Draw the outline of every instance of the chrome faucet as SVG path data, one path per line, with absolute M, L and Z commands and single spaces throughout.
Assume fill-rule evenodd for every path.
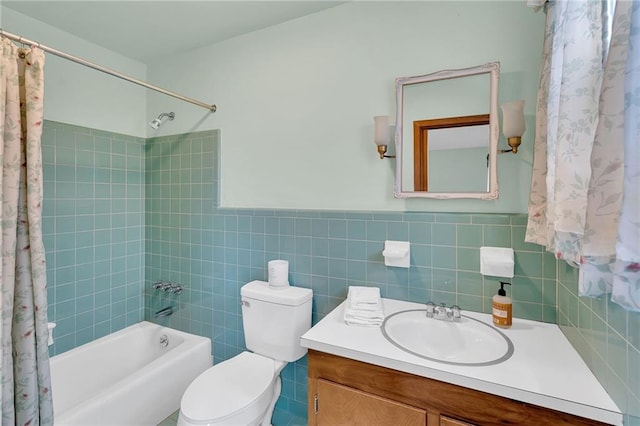
M 426 310 L 425 308 L 427 318 L 432 318 L 452 321 L 453 322 L 459 322 L 461 319 L 461 314 L 462 310 L 458 305 L 454 305 L 448 308 L 444 303 L 437 305 L 429 300 L 426 305 Z
M 162 281 L 158 281 L 151 286 L 155 290 L 160 290 L 178 295 L 182 293 L 183 289 L 182 285 L 178 284 L 178 283 Z
M 445 303 L 441 303 L 441 304 L 435 307 L 435 317 L 438 319 L 446 319 L 448 316 L 448 311 L 446 306 Z
M 173 307 L 170 306 L 159 310 L 154 313 L 154 318 L 166 317 L 172 315 L 173 313 Z
M 454 322 L 460 322 L 462 314 L 461 313 L 461 308 L 457 305 L 453 305 L 450 309 L 451 314 L 453 323 Z
M 427 318 L 433 318 L 435 314 L 435 312 L 436 304 L 430 301 L 426 303 L 426 314 Z

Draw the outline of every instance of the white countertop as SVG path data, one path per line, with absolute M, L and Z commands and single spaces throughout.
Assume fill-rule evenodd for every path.
M 302 336 L 301 343 L 303 347 L 462 386 L 528 403 L 616 425 L 622 425 L 622 414 L 615 404 L 565 337 L 557 325 L 514 318 L 512 328 L 500 330 L 514 343 L 515 351 L 511 358 L 497 365 L 485 366 L 461 366 L 445 364 L 415 356 L 395 346 L 384 337 L 379 327 L 347 326 L 343 320 L 344 302 Z M 383 299 L 385 315 L 409 309 L 423 309 L 425 305 L 390 299 Z M 491 315 L 465 311 L 465 315 L 492 325 Z

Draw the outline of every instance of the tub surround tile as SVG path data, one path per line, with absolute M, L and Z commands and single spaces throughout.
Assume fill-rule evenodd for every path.
M 54 345 L 50 347 L 50 354 L 55 355 L 140 320 L 143 315 L 143 299 L 140 290 L 143 279 L 144 233 L 144 205 L 141 200 L 144 193 L 144 139 L 131 137 L 45 120 L 43 127 L 42 145 L 45 186 L 43 205 L 43 230 L 47 262 L 49 319 L 58 323 L 55 333 Z M 75 325 L 71 328 L 62 326 L 67 320 Z M 132 294 L 125 301 L 124 294 Z M 134 291 L 126 292 L 127 286 Z

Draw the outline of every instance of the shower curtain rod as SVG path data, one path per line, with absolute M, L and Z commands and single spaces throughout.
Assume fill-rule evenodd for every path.
M 159 87 L 110 69 L 58 50 L 14 34 L 7 32 L 0 28 L 0 37 L 5 37 L 20 43 L 38 47 L 44 51 L 54 55 L 77 63 L 130 82 L 181 100 L 207 109 L 214 113 L 217 109 L 216 104 L 208 104 Z

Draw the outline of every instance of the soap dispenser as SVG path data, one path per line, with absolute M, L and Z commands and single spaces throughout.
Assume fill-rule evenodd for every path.
M 493 322 L 495 326 L 503 328 L 509 328 L 512 324 L 512 299 L 506 296 L 506 292 L 503 285 L 511 285 L 510 283 L 500 281 L 500 288 L 497 295 L 493 296 L 492 307 Z

